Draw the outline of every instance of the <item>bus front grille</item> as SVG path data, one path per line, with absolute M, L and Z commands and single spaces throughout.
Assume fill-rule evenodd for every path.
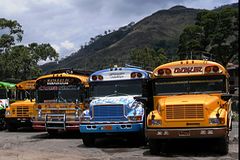
M 93 108 L 92 113 L 94 120 L 101 121 L 118 121 L 123 120 L 125 119 L 124 114 L 124 109 L 123 105 L 95 105 Z
M 29 107 L 25 106 L 19 106 L 18 105 L 17 110 L 16 114 L 17 112 L 17 117 L 24 117 L 29 116 Z
M 190 104 L 186 105 L 166 105 L 166 119 L 169 120 L 187 119 L 202 119 L 204 118 L 204 114 L 203 105 L 201 104 Z

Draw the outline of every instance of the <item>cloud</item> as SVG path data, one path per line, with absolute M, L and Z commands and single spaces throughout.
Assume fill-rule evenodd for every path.
M 3 17 L 4 13 L 9 15 L 13 15 L 20 14 L 28 10 L 28 7 L 27 7 L 25 2 L 23 1 L 16 1 L 12 2 L 14 1 L 5 0 L 1 0 L 0 3 L 0 13 L 3 13 L 3 15 L 1 14 Z
M 34 42 L 41 43 L 50 43 L 60 54 L 60 58 L 67 56 L 74 52 L 83 45 L 90 40 L 90 38 L 100 34 L 104 34 L 104 31 L 110 29 L 110 30 L 117 29 L 133 21 L 136 22 L 162 9 L 167 9 L 177 5 L 183 5 L 187 7 L 196 8 L 212 9 L 215 7 L 230 3 L 239 2 L 236 0 L 223 0 L 219 1 L 215 0 L 143 0 L 38 0 L 40 1 L 32 0 L 0 0 L 0 15 L 4 18 L 18 21 L 22 25 L 24 32 L 22 43 L 26 44 Z
M 61 46 L 64 48 L 70 50 L 70 49 L 74 49 L 75 47 L 74 48 L 74 43 L 70 42 L 67 40 L 63 42 L 62 41 Z

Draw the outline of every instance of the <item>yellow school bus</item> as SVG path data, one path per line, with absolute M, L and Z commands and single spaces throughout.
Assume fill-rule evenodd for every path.
M 224 67 L 216 62 L 203 60 L 184 60 L 173 62 L 158 66 L 153 72 L 152 79 L 152 89 L 153 95 L 152 110 L 147 114 L 145 134 L 149 141 L 149 145 L 151 154 L 158 154 L 161 150 L 162 145 L 166 140 L 183 139 L 188 139 L 192 138 L 201 139 L 212 138 L 219 153 L 224 154 L 228 153 L 229 132 L 231 129 L 231 121 L 232 117 L 231 104 L 231 96 L 229 93 L 229 75 Z
M 88 85 L 87 80 L 88 80 L 88 76 L 72 70 L 60 70 L 52 72 L 51 74 L 40 76 L 36 81 L 36 102 L 33 108 L 38 112 L 33 118 L 33 127 L 35 130 L 46 131 L 52 135 L 56 134 L 60 131 L 70 131 L 79 130 L 79 117 L 85 107 L 85 99 L 87 96 Z
M 10 107 L 6 108 L 5 116 L 6 124 L 8 131 L 15 131 L 20 127 L 30 127 L 32 126 L 31 119 L 33 112 L 33 105 L 35 101 L 34 99 L 35 91 L 35 81 L 37 80 L 26 80 L 16 84 L 16 102 L 10 104 Z

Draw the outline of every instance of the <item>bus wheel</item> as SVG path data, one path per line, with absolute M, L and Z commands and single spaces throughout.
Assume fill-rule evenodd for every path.
M 50 129 L 51 130 L 47 130 L 48 134 L 51 136 L 56 136 L 58 134 L 58 130 Z
M 228 137 L 218 139 L 218 147 L 219 145 L 218 152 L 219 154 L 224 155 L 228 154 L 229 150 L 229 136 L 226 136 Z
M 83 144 L 87 147 L 94 147 L 95 143 L 95 139 L 92 135 L 88 135 L 84 134 L 83 136 L 82 134 L 82 138 Z
M 4 119 L 2 118 L 0 118 L 0 130 L 2 130 L 6 129 L 6 123 Z
M 147 141 L 144 134 L 140 133 L 136 134 L 134 134 L 128 137 L 127 136 L 127 141 L 130 145 L 137 146 L 142 146 L 146 145 L 146 141 Z
M 18 128 L 15 124 L 5 124 L 7 125 L 7 129 L 9 132 L 13 132 L 17 131 L 17 127 Z
M 152 155 L 156 155 L 160 154 L 161 149 L 161 145 L 159 140 L 153 139 L 149 139 L 149 144 L 150 152 Z

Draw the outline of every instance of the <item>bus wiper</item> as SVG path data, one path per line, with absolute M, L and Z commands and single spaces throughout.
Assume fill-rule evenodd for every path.
M 189 92 L 189 94 L 203 94 L 203 92 L 195 91 L 197 92 Z
M 59 95 L 58 100 L 59 98 L 60 102 L 62 102 L 66 103 L 67 102 L 66 99 L 63 98 L 63 97 Z
M 116 92 L 116 93 L 108 95 L 105 96 L 105 97 L 118 96 L 120 95 L 129 96 L 129 94 L 118 92 Z
M 180 93 L 175 93 L 175 95 L 187 95 L 189 93 L 187 92 L 184 92 Z M 173 94 L 174 94 L 174 93 L 173 92 Z

